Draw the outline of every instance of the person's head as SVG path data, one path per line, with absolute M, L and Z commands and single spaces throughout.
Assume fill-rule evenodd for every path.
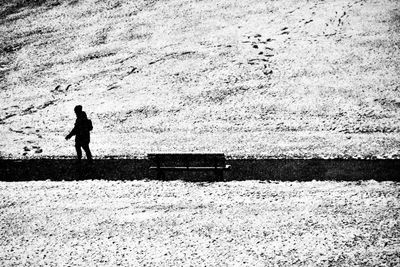
M 77 117 L 79 117 L 81 115 L 82 111 L 82 106 L 80 105 L 76 105 L 78 106 L 75 106 L 74 110 Z

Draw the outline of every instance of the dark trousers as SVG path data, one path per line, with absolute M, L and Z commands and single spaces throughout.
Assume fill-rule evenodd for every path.
M 85 151 L 87 159 L 90 160 L 92 160 L 92 155 L 89 147 L 89 143 L 82 143 L 76 142 L 75 145 L 76 150 L 77 154 L 78 160 L 81 160 L 82 156 L 82 154 L 81 147 Z

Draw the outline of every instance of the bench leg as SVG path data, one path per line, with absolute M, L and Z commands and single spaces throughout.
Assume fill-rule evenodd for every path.
M 164 171 L 158 170 L 157 173 L 157 179 L 161 180 L 165 180 L 165 175 Z
M 217 179 L 217 180 L 222 181 L 223 181 L 224 177 L 223 179 L 223 171 L 221 170 L 217 170 L 215 171 L 215 175 Z

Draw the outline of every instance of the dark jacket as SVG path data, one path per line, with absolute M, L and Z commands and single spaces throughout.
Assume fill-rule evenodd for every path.
M 75 135 L 75 142 L 79 144 L 88 144 L 90 141 L 90 132 L 93 128 L 91 120 L 88 119 L 85 112 L 82 112 L 76 119 L 74 127 L 67 137 L 68 139 Z

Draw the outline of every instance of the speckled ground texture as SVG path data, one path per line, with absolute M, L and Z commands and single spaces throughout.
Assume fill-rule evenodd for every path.
M 183 0 L 158 1 L 154 0 L 47 0 L 39 1 L 9 0 L 0 4 L 0 157 L 21 158 L 64 156 L 74 156 L 73 142 L 63 140 L 74 124 L 73 106 L 81 103 L 94 125 L 91 147 L 95 156 L 122 155 L 144 157 L 147 153 L 157 151 L 220 151 L 229 156 L 304 158 L 400 158 L 400 117 L 399 62 L 400 2 L 396 0 L 279 1 Z M 254 181 L 214 183 L 144 181 L 14 182 L 0 183 L 0 266 L 328 266 L 400 266 L 400 185 L 394 182 L 264 182 Z
M 74 154 L 73 141 L 67 142 L 63 139 L 74 125 L 74 105 L 81 104 L 93 122 L 92 147 L 95 156 L 120 155 L 141 156 L 154 151 L 220 151 L 230 155 L 264 155 L 268 156 L 337 158 L 357 157 L 400 158 L 400 113 L 399 66 L 400 2 L 396 0 L 338 0 L 334 1 L 304 0 L 269 1 L 249 0 L 236 1 L 226 0 L 166 0 L 111 0 L 47 0 L 39 1 L 9 0 L 0 6 L 0 157 L 70 156 Z
M 104 181 L 56 182 L 43 181 L 39 182 L 0 183 L 0 261 L 2 266 L 251 266 L 393 266 L 400 265 L 400 183 L 367 181 L 361 182 L 265 182 L 253 181 L 210 183 L 191 183 L 180 181 L 167 182 L 155 181 L 132 181 L 126 182 Z

